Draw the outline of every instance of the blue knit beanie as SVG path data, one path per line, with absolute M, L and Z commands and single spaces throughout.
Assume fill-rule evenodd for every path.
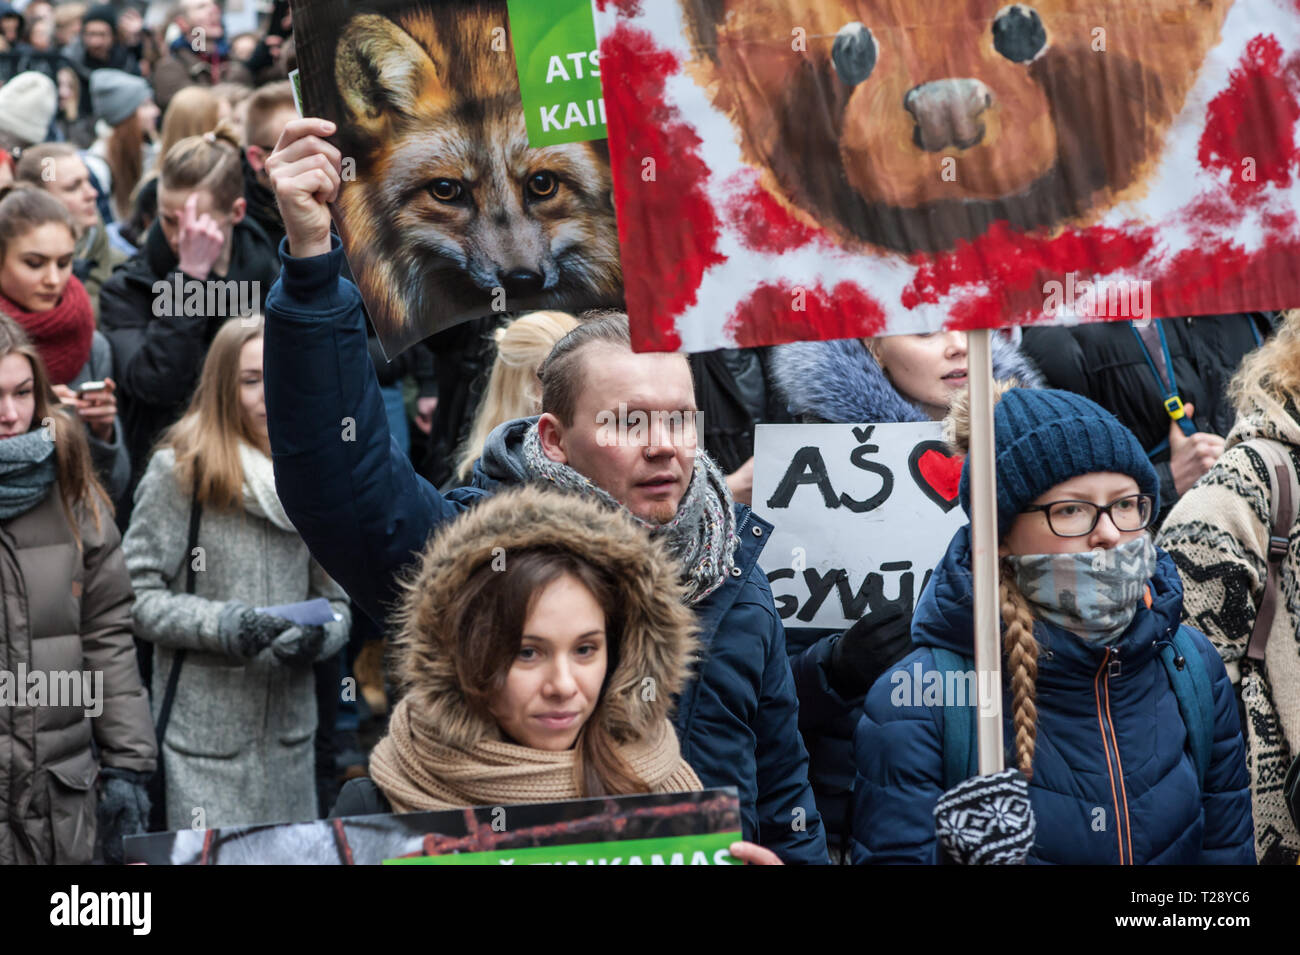
M 1159 511 L 1159 479 L 1136 437 L 1109 412 L 1085 397 L 1061 390 L 1014 388 L 1007 391 L 994 407 L 994 428 L 999 540 L 1006 534 L 1021 510 L 1055 485 L 1081 475 L 1098 472 L 1114 472 L 1129 475 L 1137 482 L 1140 492 L 1153 496 L 1155 513 Z M 969 456 L 960 475 L 959 498 L 964 511 L 970 513 Z

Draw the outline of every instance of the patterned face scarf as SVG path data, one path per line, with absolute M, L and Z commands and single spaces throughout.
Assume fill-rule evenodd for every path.
M 1074 553 L 1008 556 L 1004 559 L 1015 574 L 1017 585 L 1039 618 L 1076 634 L 1090 644 L 1111 645 L 1122 636 L 1135 615 L 1145 587 L 1156 569 L 1157 553 L 1149 534 L 1111 549 Z
M 682 567 L 681 577 L 687 588 L 686 604 L 692 607 L 720 587 L 732 570 L 737 541 L 733 500 L 720 470 L 702 449 L 696 454 L 691 482 L 672 520 L 662 524 L 646 521 L 629 512 L 629 516 L 653 537 L 667 539 L 670 551 Z M 533 480 L 597 499 L 612 509 L 623 506 L 604 490 L 568 465 L 552 461 L 542 450 L 535 422 L 525 435 L 523 443 L 523 465 Z

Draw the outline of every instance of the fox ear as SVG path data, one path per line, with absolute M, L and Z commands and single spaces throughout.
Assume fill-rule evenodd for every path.
M 373 138 L 381 138 L 393 121 L 411 117 L 417 105 L 434 106 L 448 98 L 430 53 L 408 33 L 387 17 L 374 14 L 359 14 L 350 21 L 336 48 L 335 78 L 343 103 L 351 121 L 358 129 Z

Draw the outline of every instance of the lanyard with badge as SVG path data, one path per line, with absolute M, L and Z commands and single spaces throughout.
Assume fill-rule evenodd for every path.
M 1156 380 L 1157 387 L 1162 396 L 1162 404 L 1170 419 L 1177 422 L 1184 435 L 1190 436 L 1196 433 L 1196 428 L 1191 417 L 1186 414 L 1184 403 L 1178 391 L 1171 357 L 1164 327 L 1160 320 L 1139 319 L 1130 321 L 1129 325 L 1138 341 L 1148 366 Z M 1152 459 L 1167 449 L 1170 440 L 1166 437 L 1147 454 Z

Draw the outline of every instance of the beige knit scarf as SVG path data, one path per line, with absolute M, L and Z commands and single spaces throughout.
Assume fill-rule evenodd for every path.
M 426 726 L 412 720 L 407 698 L 394 707 L 387 736 L 376 745 L 370 757 L 370 775 L 392 805 L 394 813 L 528 802 L 545 802 L 581 798 L 575 773 L 576 750 L 552 752 L 495 740 L 481 741 L 468 750 L 452 747 L 433 738 Z M 681 755 L 672 725 L 665 719 L 652 739 L 624 746 L 621 753 L 629 768 L 654 792 L 698 791 L 704 787 Z

